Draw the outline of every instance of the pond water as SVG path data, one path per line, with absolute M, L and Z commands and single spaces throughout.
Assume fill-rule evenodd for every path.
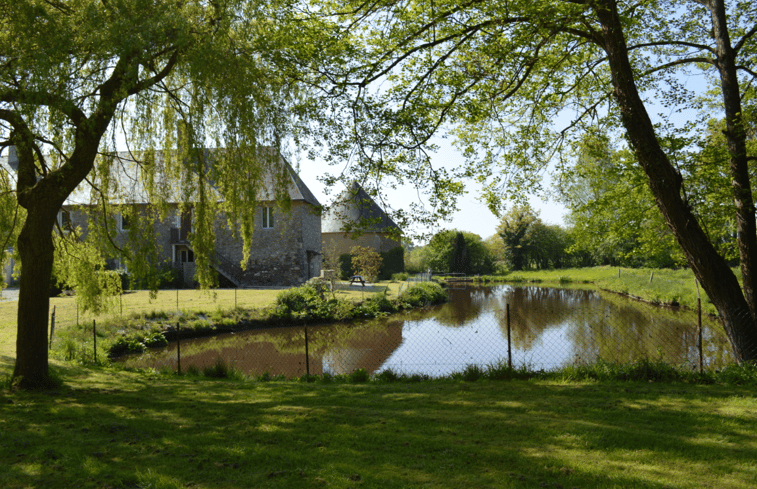
M 191 366 L 201 369 L 214 365 L 219 359 L 228 365 L 249 375 L 259 375 L 265 372 L 297 377 L 304 374 L 349 373 L 360 367 L 374 374 L 389 368 L 397 373 L 442 376 L 461 371 L 468 365 L 486 366 L 510 361 L 514 367 L 549 370 L 569 364 L 592 363 L 598 360 L 628 362 L 643 358 L 697 366 L 699 361 L 697 313 L 653 306 L 617 296 L 588 290 L 500 285 L 449 290 L 450 302 L 443 305 L 394 315 L 388 318 L 344 325 L 314 325 L 253 330 L 181 342 L 181 364 L 184 371 Z M 720 326 L 711 320 L 703 319 L 702 347 L 704 366 L 720 367 L 733 361 L 727 340 Z M 174 342 L 166 348 L 123 359 L 130 366 L 177 369 L 177 346 Z

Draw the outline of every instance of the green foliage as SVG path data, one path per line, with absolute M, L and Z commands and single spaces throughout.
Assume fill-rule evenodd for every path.
M 354 246 L 350 251 L 352 268 L 357 275 L 361 275 L 367 282 L 373 282 L 378 278 L 382 263 L 382 256 L 372 248 L 368 247 Z
M 348 320 L 354 318 L 370 318 L 383 316 L 397 311 L 403 308 L 416 307 L 421 305 L 442 303 L 448 299 L 440 285 L 429 283 L 420 283 L 412 286 L 405 291 L 395 300 L 391 300 L 383 293 L 377 293 L 361 303 L 355 304 L 346 300 L 331 298 L 326 298 L 323 290 L 319 290 L 311 284 L 286 290 L 279 293 L 272 314 L 274 318 L 329 321 Z
M 380 372 L 374 376 L 375 380 L 379 381 L 388 382 L 394 382 L 399 380 L 400 376 L 390 369 L 385 369 Z
M 349 376 L 351 383 L 364 383 L 370 381 L 370 375 L 365 368 L 358 368 L 352 372 Z
M 478 274 L 491 273 L 493 266 L 493 258 L 479 236 L 472 233 L 453 230 L 447 230 L 439 232 L 432 237 L 427 246 L 427 266 L 435 271 L 452 272 L 459 269 L 463 271 L 457 273 Z M 425 268 L 419 272 L 426 272 Z
M 147 332 L 139 332 L 117 338 L 109 348 L 109 355 L 113 357 L 129 353 L 143 353 L 148 348 L 159 348 L 167 345 L 168 341 L 162 331 L 149 331 Z
M 403 273 L 396 273 L 392 274 L 391 279 L 392 282 L 402 282 L 407 280 L 408 279 L 410 275 L 406 272 L 401 272 Z
M 202 372 L 205 377 L 214 378 L 229 378 L 231 370 L 229 366 L 223 360 L 219 358 L 212 366 L 206 367 L 202 369 Z
M 398 273 L 403 273 L 405 269 L 405 258 L 404 247 L 399 246 L 389 251 L 380 253 L 381 257 L 381 266 L 379 274 L 379 280 L 386 280 L 391 278 Z
M 645 185 L 646 177 L 633 153 L 627 150 L 615 150 L 613 141 L 605 135 L 591 132 L 576 146 L 576 163 L 573 169 L 564 173 L 560 188 L 561 199 L 571 211 L 566 220 L 571 224 L 570 233 L 573 243 L 570 248 L 575 256 L 582 257 L 581 264 L 660 268 L 678 265 L 683 261 L 683 257 L 662 217 L 649 188 Z
M 352 258 L 349 253 L 339 255 L 339 266 L 338 270 L 340 279 L 344 280 L 348 280 L 352 275 L 355 275 L 352 265 Z
M 447 301 L 446 294 L 440 285 L 432 282 L 422 282 L 413 284 L 400 295 L 398 299 L 400 302 L 408 307 L 416 307 L 443 303 Z

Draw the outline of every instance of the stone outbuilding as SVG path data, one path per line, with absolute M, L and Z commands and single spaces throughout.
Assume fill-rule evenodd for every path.
M 353 246 L 365 246 L 370 247 L 381 253 L 390 251 L 402 245 L 397 238 L 402 232 L 398 225 L 379 207 L 373 199 L 357 182 L 353 182 L 350 187 L 338 195 L 333 205 L 323 214 L 321 229 L 324 246 L 333 244 L 339 254 L 349 253 Z

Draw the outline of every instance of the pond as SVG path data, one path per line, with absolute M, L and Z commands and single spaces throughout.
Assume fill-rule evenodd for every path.
M 185 372 L 191 365 L 201 370 L 220 361 L 249 375 L 282 374 L 288 377 L 322 373 L 341 374 L 364 368 L 372 374 L 389 369 L 397 373 L 420 374 L 436 377 L 462 371 L 468 364 L 483 366 L 510 362 L 514 368 L 524 366 L 536 370 L 551 370 L 570 364 L 594 363 L 598 360 L 628 362 L 644 358 L 697 367 L 699 363 L 699 333 L 697 313 L 653 306 L 610 294 L 578 289 L 499 285 L 449 290 L 450 302 L 443 305 L 399 314 L 383 319 L 349 324 L 300 326 L 254 330 L 181 341 L 181 366 Z M 702 349 L 704 366 L 717 368 L 733 362 L 728 342 L 720 326 L 711 319 L 703 318 Z M 166 348 L 123 359 L 128 366 L 178 369 L 177 346 L 174 342 Z

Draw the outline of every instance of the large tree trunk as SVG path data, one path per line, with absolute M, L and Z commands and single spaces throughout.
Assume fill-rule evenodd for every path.
M 596 6 L 596 12 L 602 27 L 601 36 L 611 69 L 614 95 L 620 109 L 622 121 L 633 149 L 648 178 L 649 186 L 666 221 L 683 251 L 691 268 L 718 312 L 730 341 L 737 361 L 757 360 L 757 323 L 752 314 L 750 305 L 735 276 L 725 261 L 717 252 L 681 195 L 682 178 L 671 164 L 659 143 L 652 123 L 637 90 L 619 17 L 615 0 L 603 0 Z M 750 268 L 752 262 L 743 264 Z
M 27 211 L 27 216 L 18 239 L 18 249 L 21 261 L 21 271 L 18 307 L 16 359 L 12 382 L 15 387 L 25 389 L 45 388 L 54 385 L 48 371 L 48 330 L 49 294 L 54 258 L 54 247 L 52 236 L 58 212 L 68 196 L 92 169 L 100 136 L 80 139 L 78 145 L 69 161 L 59 169 L 48 172 L 43 178 L 36 178 L 32 147 L 19 138 L 19 167 L 18 180 L 19 184 L 18 201 Z
M 49 294 L 54 256 L 52 233 L 56 214 L 55 209 L 49 209 L 43 204 L 29 207 L 27 218 L 18 239 L 18 249 L 23 269 L 21 275 L 18 308 L 16 362 L 13 377 L 14 386 L 26 389 L 44 388 L 52 385 L 48 369 L 48 326 Z

